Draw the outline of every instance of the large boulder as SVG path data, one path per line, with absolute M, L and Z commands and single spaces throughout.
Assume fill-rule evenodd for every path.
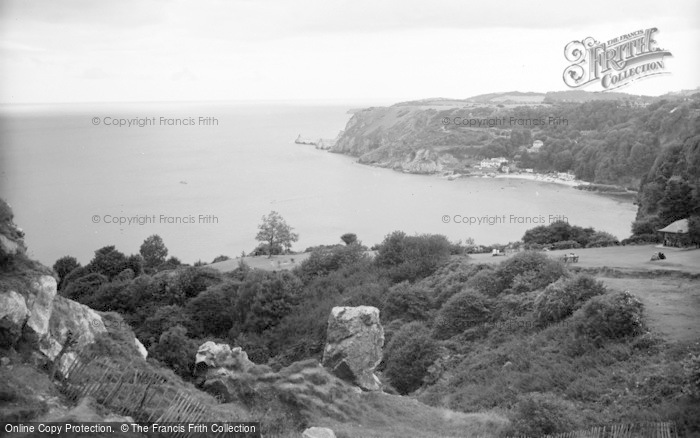
M 49 325 L 49 333 L 39 341 L 39 349 L 50 360 L 59 360 L 58 371 L 64 375 L 77 356 L 77 352 L 95 341 L 97 335 L 108 332 L 99 313 L 88 307 L 58 295 L 54 300 Z M 69 332 L 72 342 L 70 348 L 59 358 L 59 354 L 68 340 Z
M 382 349 L 384 342 L 384 331 L 379 318 L 379 309 L 369 306 L 360 306 L 356 307 L 334 307 L 329 317 L 327 332 L 327 342 L 324 351 L 322 364 L 338 377 L 368 391 L 381 390 L 381 384 L 374 372 L 382 357 Z
M 239 347 L 231 348 L 227 345 L 208 342 L 200 347 L 196 357 L 196 367 L 199 386 L 225 403 L 234 402 L 252 409 L 262 409 L 276 412 L 296 427 L 307 424 L 308 419 L 323 416 L 334 418 L 340 421 L 346 421 L 356 415 L 361 406 L 359 398 L 360 389 L 346 383 L 331 374 L 315 360 L 296 362 L 275 373 L 269 366 L 256 364 L 247 360 L 247 355 Z
M 26 248 L 23 241 L 24 232 L 13 223 L 11 208 L 0 198 L 0 345 L 6 348 L 15 347 L 19 345 L 30 347 L 40 362 L 58 361 L 56 370 L 63 376 L 75 359 L 80 350 L 95 341 L 97 336 L 107 332 L 103 319 L 99 314 L 87 306 L 57 295 L 57 283 L 50 269 L 26 258 Z
M 28 310 L 24 299 L 21 295 L 11 290 L 4 293 L 0 293 L 0 347 L 8 347 L 14 345 L 21 335 L 21 329 L 28 316 Z

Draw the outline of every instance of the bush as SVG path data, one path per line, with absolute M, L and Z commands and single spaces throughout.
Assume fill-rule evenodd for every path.
M 188 299 L 196 296 L 210 287 L 219 284 L 223 281 L 223 277 L 221 273 L 215 269 L 203 267 L 188 267 L 178 271 L 172 286 L 172 293 L 184 302 Z
M 658 233 L 652 234 L 645 234 L 635 235 L 621 241 L 621 244 L 625 245 L 630 244 L 642 244 L 657 243 L 660 241 Z
M 682 365 L 683 365 L 685 385 L 684 384 L 683 392 L 696 399 L 700 399 L 700 354 L 695 355 L 690 353 L 687 358 L 683 360 Z
M 187 302 L 186 307 L 187 314 L 195 328 L 195 336 L 204 336 L 209 335 L 222 337 L 226 335 L 232 327 L 234 323 L 237 294 L 237 290 L 238 284 L 228 282 L 215 286 L 209 288 Z
M 98 273 L 92 273 L 72 281 L 66 285 L 62 291 L 62 295 L 74 301 L 82 302 L 92 295 L 96 293 L 103 284 L 108 283 L 108 278 L 105 276 Z
M 377 266 L 387 269 L 392 280 L 397 283 L 403 281 L 413 282 L 419 279 L 427 277 L 432 274 L 442 265 L 448 261 L 451 253 L 451 244 L 444 235 L 430 235 L 408 236 L 404 232 L 396 231 L 386 237 L 379 247 L 375 262 Z
M 386 287 L 376 283 L 371 283 L 352 287 L 346 290 L 345 295 L 346 295 L 341 304 L 343 306 L 355 307 L 358 306 L 372 306 L 381 309 L 384 302 L 384 296 L 387 289 Z
M 512 420 L 513 435 L 525 435 L 533 437 L 566 432 L 576 428 L 575 422 L 570 419 L 573 408 L 571 404 L 553 394 L 547 393 L 529 393 L 519 397 L 519 399 L 514 409 L 515 414 Z
M 385 374 L 389 379 L 392 386 L 401 394 L 407 394 L 419 388 L 422 384 L 428 369 L 435 359 L 438 351 L 436 343 L 430 336 L 430 330 L 420 322 L 413 322 L 404 325 L 392 338 L 385 351 L 384 358 L 386 367 Z
M 55 271 L 58 276 L 58 289 L 61 290 L 63 283 L 63 281 L 68 274 L 75 269 L 81 267 L 81 265 L 75 257 L 69 256 L 64 256 L 56 261 L 53 266 L 53 270 Z
M 437 339 L 448 339 L 463 332 L 467 329 L 483 323 L 488 319 L 490 312 L 488 299 L 477 292 L 470 290 L 465 290 L 451 297 L 440 309 L 434 323 L 433 332 L 433 336 Z
M 566 271 L 562 263 L 551 259 L 542 253 L 530 251 L 526 251 L 517 254 L 505 261 L 501 263 L 497 271 L 500 276 L 506 288 L 505 292 L 520 293 L 537 290 L 545 287 L 565 275 Z
M 555 250 L 570 249 L 574 249 L 581 248 L 581 246 L 578 242 L 571 240 L 565 240 L 567 241 L 562 241 L 556 242 L 551 245 L 551 249 Z
M 586 247 L 588 248 L 601 247 L 605 247 L 618 245 L 620 243 L 616 237 L 609 233 L 601 231 L 596 231 L 591 237 Z
M 382 319 L 387 322 L 397 319 L 402 319 L 407 322 L 415 320 L 428 320 L 431 303 L 429 292 L 420 286 L 412 286 L 406 281 L 392 287 L 387 294 L 386 302 L 382 310 Z
M 604 285 L 587 274 L 576 275 L 572 278 L 561 279 L 554 283 L 549 285 L 545 289 L 537 298 L 535 302 L 535 318 L 542 324 L 551 324 L 562 320 L 571 315 L 587 301 L 593 297 L 604 294 L 606 290 Z
M 356 263 L 368 257 L 365 254 L 365 247 L 356 243 L 352 243 L 344 246 L 339 245 L 328 247 L 319 247 L 312 250 L 308 258 L 302 262 L 297 272 L 300 277 L 306 282 L 315 277 L 327 275 L 331 272 L 336 271 L 342 267 Z
M 574 313 L 574 326 L 577 334 L 587 337 L 598 346 L 607 340 L 636 336 L 644 332 L 644 324 L 642 319 L 643 311 L 643 304 L 628 292 L 617 292 L 595 297 Z
M 488 268 L 479 271 L 467 281 L 467 286 L 485 295 L 491 296 L 495 296 L 501 293 L 504 289 L 503 281 L 500 275 L 494 269 Z
M 149 351 L 153 358 L 162 362 L 173 370 L 177 374 L 186 380 L 191 380 L 195 357 L 200 344 L 187 336 L 187 331 L 182 325 L 175 325 L 161 335 L 157 344 L 153 345 Z

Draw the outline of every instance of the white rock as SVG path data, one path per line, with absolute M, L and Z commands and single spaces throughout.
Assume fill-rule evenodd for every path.
M 195 365 L 205 364 L 211 368 L 217 368 L 222 367 L 236 371 L 246 371 L 256 365 L 249 360 L 246 352 L 240 347 L 231 348 L 228 344 L 218 344 L 212 341 L 207 341 L 199 347 L 196 356 Z
M 6 318 L 21 329 L 21 327 L 26 320 L 29 313 L 24 299 L 20 294 L 11 290 L 7 292 L 0 294 L 0 319 Z
M 52 312 L 53 302 L 57 292 L 57 285 L 54 277 L 47 275 L 42 275 L 36 281 L 32 282 L 30 293 L 26 300 L 26 304 L 29 311 L 29 318 L 26 323 L 27 327 L 33 330 L 39 338 L 47 337 L 49 329 L 49 322 Z
M 148 354 L 148 352 L 144 345 L 136 338 L 134 338 L 135 344 L 138 350 L 140 355 L 145 359 L 147 358 Z
M 332 430 L 328 428 L 316 427 L 310 427 L 304 431 L 302 437 L 305 438 L 336 438 L 336 434 Z
M 327 339 L 323 357 L 323 365 L 328 368 L 338 377 L 369 391 L 376 391 L 381 389 L 381 384 L 374 372 L 382 357 L 382 349 L 384 341 L 384 332 L 379 317 L 379 309 L 369 306 L 360 306 L 356 307 L 334 307 L 328 320 Z

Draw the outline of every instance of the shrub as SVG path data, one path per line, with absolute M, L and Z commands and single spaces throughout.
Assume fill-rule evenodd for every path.
M 195 357 L 199 346 L 197 342 L 187 336 L 187 331 L 182 325 L 175 325 L 161 335 L 157 344 L 153 345 L 149 351 L 153 358 L 162 362 L 173 370 L 177 374 L 187 380 L 191 380 Z
M 58 276 L 58 289 L 60 290 L 62 288 L 64 279 L 71 271 L 82 266 L 80 264 L 75 257 L 69 256 L 64 256 L 56 261 L 53 266 L 53 270 L 55 271 Z
M 542 253 L 530 251 L 526 251 L 517 254 L 505 261 L 501 263 L 497 271 L 500 276 L 506 288 L 506 292 L 519 293 L 528 292 L 542 288 L 552 283 L 567 273 L 562 263 L 551 259 Z
M 467 281 L 467 286 L 485 295 L 491 296 L 495 296 L 501 293 L 504 289 L 503 280 L 496 270 L 490 269 L 482 269 L 478 272 Z
M 232 315 L 241 331 L 248 331 L 260 334 L 264 331 L 277 325 L 282 318 L 291 312 L 292 308 L 298 303 L 302 286 L 301 282 L 293 273 L 286 271 L 278 272 L 252 271 L 246 278 L 240 286 L 238 299 Z
M 135 331 L 137 336 L 147 348 L 156 343 L 162 334 L 170 328 L 179 325 L 186 327 L 190 323 L 190 317 L 183 308 L 177 305 L 166 305 L 158 308 L 152 315 L 148 316 L 145 320 Z
M 587 337 L 599 346 L 606 340 L 637 336 L 644 331 L 644 324 L 642 319 L 643 309 L 643 304 L 628 292 L 616 292 L 595 297 L 590 300 L 574 314 L 574 325 L 576 333 Z
M 451 253 L 451 244 L 444 235 L 430 235 L 408 236 L 404 232 L 396 231 L 386 237 L 379 247 L 375 262 L 377 266 L 387 269 L 392 280 L 397 283 L 403 281 L 413 282 L 419 279 L 424 278 L 432 274 L 442 265 L 448 261 Z
M 92 273 L 72 281 L 66 285 L 62 291 L 62 295 L 74 301 L 82 302 L 92 295 L 96 293 L 99 288 L 104 284 L 108 282 L 108 278 L 105 276 L 98 273 Z
M 549 285 L 545 289 L 537 298 L 535 302 L 535 317 L 541 324 L 548 324 L 558 322 L 571 315 L 587 301 L 593 297 L 604 294 L 606 290 L 604 285 L 587 274 L 576 275 L 572 278 L 563 278 L 554 283 Z
M 96 251 L 93 258 L 87 266 L 90 271 L 92 272 L 101 274 L 111 279 L 128 267 L 128 260 L 126 256 L 115 248 L 115 246 L 106 246 Z
M 425 320 L 428 318 L 431 305 L 430 297 L 428 291 L 421 287 L 416 285 L 412 286 L 407 282 L 402 282 L 389 289 L 385 304 L 382 310 L 382 319 L 388 322 L 397 319 L 402 319 L 407 322 L 415 320 Z
M 327 275 L 331 272 L 336 271 L 342 267 L 356 263 L 368 257 L 365 254 L 365 247 L 356 243 L 352 243 L 344 246 L 340 245 L 329 247 L 319 247 L 312 250 L 308 258 L 302 262 L 298 270 L 298 274 L 304 281 L 308 281 L 314 277 Z
M 586 248 L 614 246 L 620 243 L 616 237 L 609 233 L 601 231 L 597 231 L 591 236 Z
M 381 309 L 384 301 L 384 296 L 386 291 L 386 287 L 376 283 L 371 283 L 352 287 L 346 290 L 345 295 L 346 295 L 341 304 L 343 306 L 348 306 L 352 307 L 361 306 L 372 306 Z
M 223 281 L 223 277 L 221 273 L 215 269 L 203 267 L 188 267 L 178 271 L 172 286 L 172 293 L 184 302 L 188 299 L 196 296 L 210 287 L 219 284 Z
M 204 335 L 225 336 L 232 327 L 234 323 L 235 305 L 237 297 L 237 289 L 238 285 L 235 283 L 228 282 L 215 286 L 209 288 L 187 302 L 186 307 L 187 314 L 191 320 L 192 324 L 195 328 L 195 335 L 204 336 Z
M 700 354 L 695 355 L 690 353 L 687 358 L 682 361 L 685 384 L 683 390 L 683 392 L 696 399 L 700 399 Z
M 539 436 L 548 435 L 570 431 L 576 427 L 574 421 L 570 419 L 572 410 L 571 404 L 553 394 L 547 393 L 529 393 L 519 397 L 519 399 L 514 409 L 515 413 L 512 422 L 513 434 L 532 436 L 532 437 Z
M 470 290 L 465 290 L 451 297 L 440 309 L 434 323 L 433 332 L 433 336 L 437 339 L 446 339 L 459 334 L 472 327 L 483 323 L 488 319 L 490 312 L 488 299 L 477 292 Z
M 415 390 L 421 386 L 428 369 L 435 359 L 438 351 L 436 343 L 430 336 L 430 330 L 420 322 L 413 322 L 404 325 L 393 337 L 385 351 L 384 360 L 386 365 L 385 374 L 394 388 L 401 394 L 406 394 Z
M 581 246 L 578 242 L 571 240 L 565 240 L 567 241 L 562 241 L 556 242 L 551 245 L 551 249 L 556 250 L 569 249 L 573 249 L 580 248 Z

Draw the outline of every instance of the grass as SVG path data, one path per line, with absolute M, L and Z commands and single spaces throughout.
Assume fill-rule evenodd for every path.
M 583 269 L 613 269 L 634 274 L 640 271 L 653 271 L 682 272 L 695 275 L 700 275 L 700 249 L 661 248 L 654 245 L 627 245 L 602 248 L 589 248 L 547 251 L 547 255 L 557 260 L 562 259 L 564 255 L 573 252 L 579 256 L 579 262 L 567 265 L 572 268 Z M 489 254 L 473 254 L 469 256 L 477 263 L 497 263 L 503 261 L 504 257 L 494 257 Z M 667 258 L 665 260 L 651 261 L 651 255 L 659 251 L 664 252 Z

